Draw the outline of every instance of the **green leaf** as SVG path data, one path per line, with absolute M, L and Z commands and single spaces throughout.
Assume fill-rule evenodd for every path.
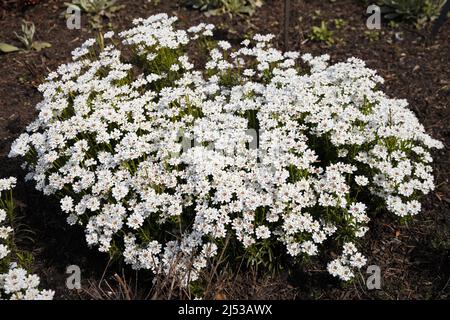
M 0 51 L 4 53 L 15 52 L 15 51 L 19 51 L 20 49 L 12 45 L 6 44 L 8 43 L 0 43 Z
M 43 42 L 37 41 L 32 43 L 32 48 L 37 51 L 41 51 L 42 49 L 51 47 L 51 44 L 47 42 Z
M 254 8 L 250 6 L 243 6 L 239 8 L 239 13 L 251 15 L 255 12 Z
M 111 7 L 110 6 L 109 11 L 113 13 L 123 9 L 124 7 L 125 9 L 125 5 L 115 5 Z
M 399 15 L 396 13 L 389 13 L 385 15 L 384 14 L 384 18 L 388 20 L 392 20 L 397 18 Z
M 205 12 L 205 15 L 206 17 L 215 16 L 219 15 L 223 13 L 223 10 L 221 9 L 212 9 L 214 10 L 209 10 Z

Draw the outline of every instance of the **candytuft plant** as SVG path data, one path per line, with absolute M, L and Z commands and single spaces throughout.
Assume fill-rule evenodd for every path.
M 50 290 L 39 290 L 40 279 L 37 275 L 28 273 L 24 265 L 30 260 L 30 256 L 21 252 L 17 249 L 13 240 L 13 235 L 15 231 L 12 227 L 14 219 L 15 221 L 14 204 L 12 194 L 12 189 L 16 182 L 16 178 L 12 177 L 4 179 L 0 179 L 0 300 L 8 299 L 13 300 L 48 300 L 52 299 L 54 295 L 54 291 Z
M 399 218 L 414 216 L 420 212 L 420 197 L 434 189 L 430 152 L 431 148 L 442 148 L 442 144 L 428 135 L 405 101 L 390 98 L 377 88 L 384 80 L 357 58 L 330 65 L 328 54 L 316 57 L 296 52 L 280 52 L 271 45 L 272 35 L 257 35 L 234 48 L 225 40 L 208 47 L 205 63 L 195 64 L 189 54 L 212 36 L 213 25 L 201 24 L 185 30 L 176 28 L 176 18 L 161 14 L 144 19 L 136 19 L 132 28 L 118 34 L 111 32 L 105 33 L 99 47 L 93 38 L 73 51 L 73 61 L 58 68 L 39 89 L 45 98 L 37 105 L 39 116 L 12 145 L 10 156 L 24 158 L 27 176 L 45 195 L 58 195 L 68 223 L 85 226 L 87 243 L 101 251 L 118 254 L 136 269 L 147 269 L 185 285 L 194 282 L 217 256 L 229 259 L 244 255 L 252 265 L 289 256 L 298 262 L 332 251 L 341 253 L 327 264 L 328 272 L 343 280 L 350 280 L 358 269 L 365 265 L 366 259 L 360 251 L 360 243 L 367 231 L 369 219 L 377 219 L 376 207 L 388 211 Z

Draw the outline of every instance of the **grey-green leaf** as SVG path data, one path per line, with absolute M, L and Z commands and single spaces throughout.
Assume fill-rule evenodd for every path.
M 35 41 L 34 43 L 33 41 L 32 48 L 37 51 L 41 51 L 42 49 L 51 47 L 51 44 L 47 42 L 45 42 Z
M 0 43 L 0 51 L 4 53 L 15 52 L 15 51 L 19 51 L 20 49 L 12 45 L 6 44 L 8 43 Z

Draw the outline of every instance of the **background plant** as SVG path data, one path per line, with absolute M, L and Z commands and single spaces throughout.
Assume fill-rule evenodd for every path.
M 34 38 L 36 29 L 34 24 L 35 23 L 23 20 L 21 25 L 22 33 L 20 34 L 15 33 L 16 36 L 24 46 L 26 50 L 33 50 L 40 51 L 45 48 L 51 47 L 51 44 L 47 42 L 35 41 Z M 7 53 L 21 50 L 21 49 L 12 45 L 4 43 L 0 43 L 0 52 Z
M 115 13 L 124 7 L 124 5 L 118 5 L 116 0 L 75 0 L 71 3 L 64 3 L 69 7 L 77 9 L 88 14 L 90 18 L 90 22 L 91 26 L 95 29 L 101 29 L 103 24 L 103 20 L 106 19 L 110 20 L 114 17 Z
M 313 26 L 310 33 L 310 36 L 309 36 L 311 40 L 323 42 L 327 44 L 328 45 L 333 45 L 335 41 L 333 37 L 334 33 L 332 30 L 329 30 L 326 21 L 321 21 L 321 22 L 320 26 Z
M 426 23 L 434 20 L 439 14 L 441 9 L 445 2 L 445 0 L 381 0 L 374 2 L 381 7 L 382 11 L 383 17 L 388 20 L 407 21 L 416 23 L 419 28 L 423 27 Z M 365 1 L 366 4 L 373 3 L 369 1 Z
M 214 15 L 226 13 L 233 14 L 242 14 L 251 15 L 255 12 L 256 8 L 260 7 L 264 4 L 262 0 L 186 0 L 184 3 L 185 5 L 199 10 L 204 11 L 209 15 Z

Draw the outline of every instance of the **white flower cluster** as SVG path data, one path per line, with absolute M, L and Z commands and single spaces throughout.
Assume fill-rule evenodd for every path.
M 420 207 L 417 197 L 434 189 L 429 149 L 443 145 L 430 137 L 403 100 L 391 99 L 375 88 L 383 80 L 356 58 L 332 65 L 328 64 L 329 56 L 314 57 L 293 52 L 282 53 L 271 46 L 272 35 L 257 35 L 236 49 L 224 40 L 208 51 L 208 59 L 203 65 L 190 55 L 194 52 L 201 53 L 213 26 L 202 24 L 186 31 L 174 29 L 175 18 L 160 14 L 146 19 L 136 20 L 133 28 L 116 36 L 110 32 L 105 37 L 105 45 L 97 49 L 92 39 L 74 52 L 74 61 L 58 68 L 40 88 L 45 99 L 37 105 L 39 116 L 13 144 L 10 157 L 24 156 L 29 180 L 35 180 L 37 190 L 61 196 L 61 209 L 68 214 L 68 223 L 85 225 L 87 242 L 103 251 L 121 250 L 126 261 L 136 268 L 150 269 L 157 273 L 175 275 L 184 283 L 197 279 L 199 273 L 222 247 L 228 236 L 245 248 L 280 242 L 285 245 L 287 253 L 294 257 L 318 255 L 327 241 L 355 242 L 367 232 L 369 200 L 382 202 L 387 209 L 399 216 L 418 214 Z M 347 244 L 342 258 L 329 267 L 331 273 L 346 279 L 366 261 Z
M 15 178 L 11 177 L 6 179 L 0 179 L 0 263 L 0 299 L 21 300 L 53 300 L 54 292 L 50 290 L 39 290 L 38 288 L 40 281 L 39 277 L 34 274 L 30 274 L 24 269 L 20 267 L 14 262 L 9 262 L 8 258 L 11 252 L 7 242 L 13 230 L 10 226 L 6 226 L 4 225 L 7 220 L 7 211 L 1 207 L 5 206 L 5 201 L 2 196 L 5 191 L 10 191 L 14 186 L 16 182 Z M 7 270 L 3 270 L 2 266 L 6 265 Z
M 353 278 L 354 274 L 352 270 L 361 268 L 366 264 L 367 260 L 357 249 L 353 243 L 350 242 L 343 245 L 343 252 L 341 256 L 334 260 L 328 263 L 327 269 L 330 274 L 334 276 L 338 277 L 342 280 L 347 281 Z

